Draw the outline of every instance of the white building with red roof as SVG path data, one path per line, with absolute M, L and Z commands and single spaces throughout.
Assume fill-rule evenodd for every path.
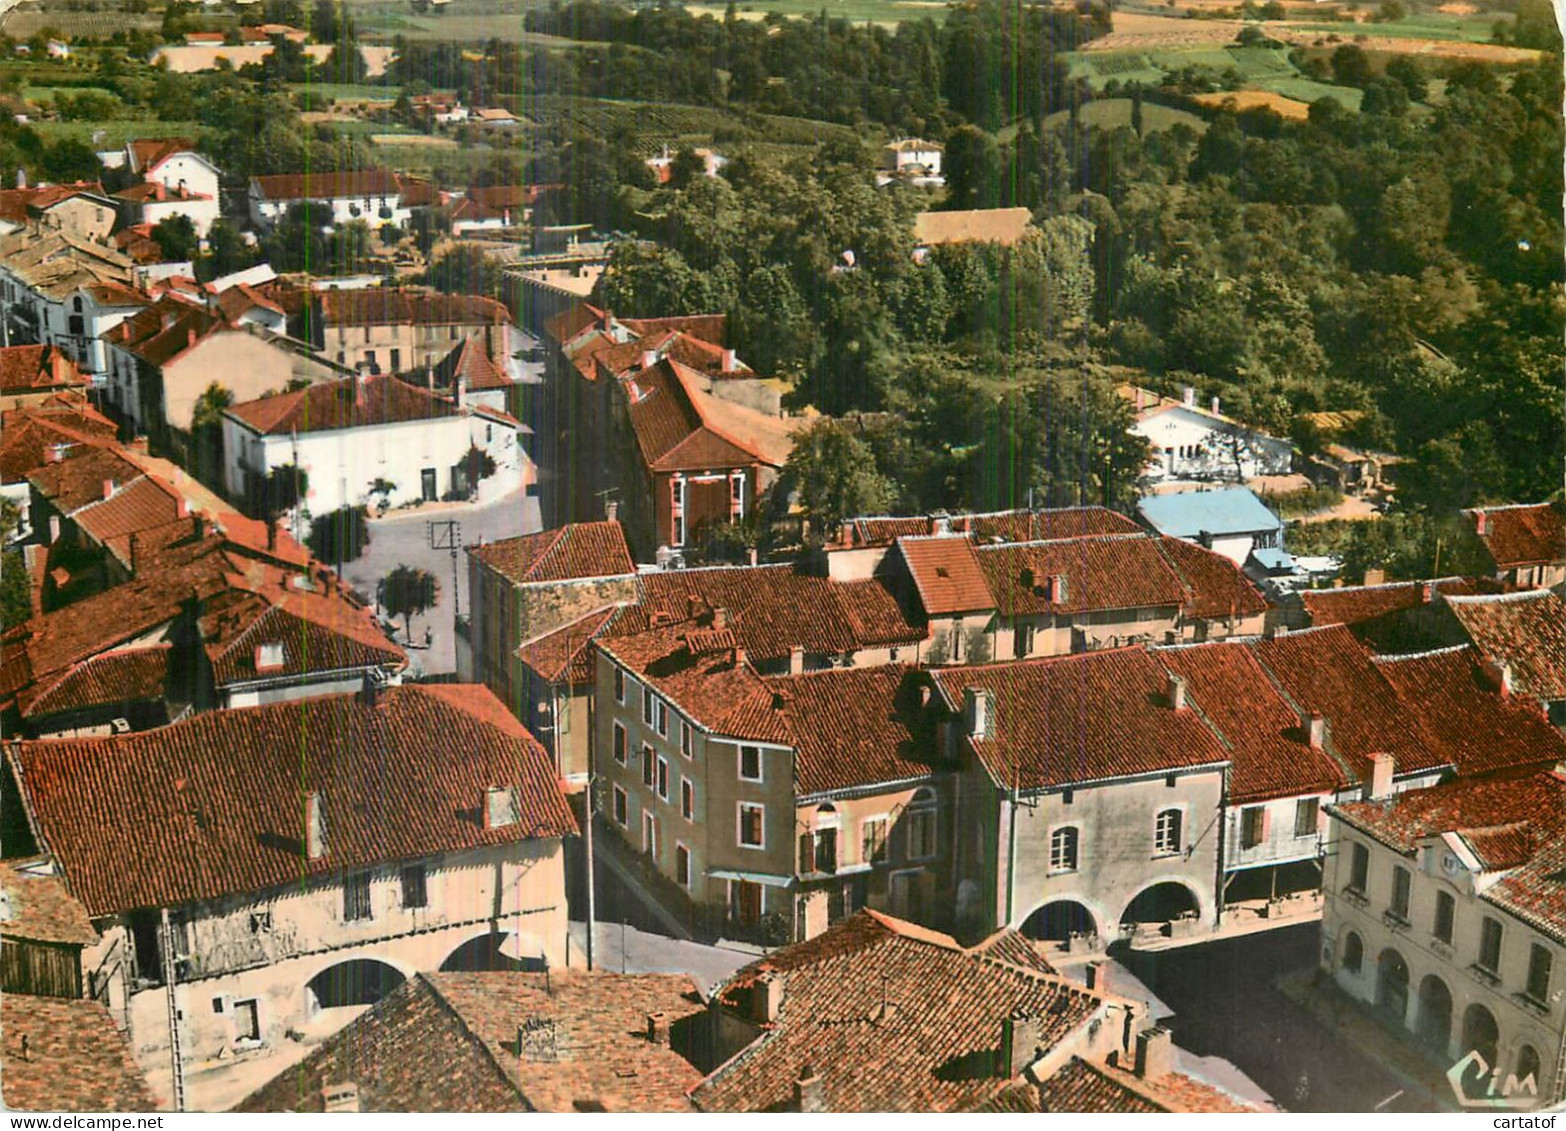
M 220 216 L 220 189 L 221 171 L 210 159 L 198 152 L 194 142 L 187 138 L 130 139 L 125 145 L 122 166 L 141 178 L 141 183 L 115 195 L 124 207 L 129 222 L 155 225 L 170 216 L 183 215 L 190 218 L 199 237 L 205 239 L 212 223 Z

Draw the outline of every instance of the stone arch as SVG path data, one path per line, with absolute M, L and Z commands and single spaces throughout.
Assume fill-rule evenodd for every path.
M 1418 1007 L 1416 1019 L 1416 1033 L 1420 1041 L 1436 1051 L 1444 1054 L 1450 1042 L 1453 1005 L 1452 995 L 1445 982 L 1436 974 L 1429 974 L 1420 982 L 1418 996 Z
M 1392 948 L 1385 948 L 1377 958 L 1377 980 L 1376 1005 L 1401 1023 L 1406 1019 L 1409 995 L 1410 973 L 1407 962 L 1399 952 Z
M 339 961 L 320 970 L 305 984 L 310 1011 L 348 1006 L 373 1005 L 406 981 L 406 974 L 392 963 L 374 957 L 361 957 Z
M 1021 933 L 1034 940 L 1066 942 L 1074 935 L 1089 936 L 1098 934 L 1099 924 L 1091 909 L 1081 902 L 1066 897 L 1047 901 L 1034 910 L 1022 924 Z
M 1364 945 L 1361 936 L 1357 933 L 1351 930 L 1346 933 L 1341 963 L 1343 969 L 1356 977 L 1362 973 L 1364 960 Z
M 1142 923 L 1163 923 L 1178 918 L 1202 915 L 1200 896 L 1187 883 L 1178 880 L 1167 880 L 1152 884 L 1140 891 L 1127 905 L 1119 918 L 1122 928 Z
M 1532 1044 L 1524 1043 L 1518 1048 L 1514 1061 L 1513 1076 L 1520 1084 L 1532 1076 L 1536 1088 L 1542 1087 L 1542 1062 L 1539 1052 Z
M 1492 1068 L 1498 1064 L 1499 1028 L 1494 1015 L 1485 1005 L 1474 1003 L 1468 1006 L 1463 1016 L 1462 1037 L 1462 1052 L 1477 1051 Z
M 531 935 L 501 930 L 484 933 L 469 939 L 453 949 L 439 967 L 440 972 L 473 971 L 521 971 L 542 972 L 548 965 L 542 944 Z

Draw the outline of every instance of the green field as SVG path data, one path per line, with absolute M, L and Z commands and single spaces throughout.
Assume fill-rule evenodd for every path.
M 1079 121 L 1094 128 L 1107 129 L 1131 126 L 1131 99 L 1111 98 L 1095 100 L 1082 106 L 1079 112 Z M 1144 131 L 1152 132 L 1168 129 L 1177 124 L 1184 125 L 1198 133 L 1204 132 L 1209 124 L 1198 115 L 1186 111 L 1144 101 L 1143 106 Z M 1065 125 L 1069 120 L 1069 111 L 1055 111 L 1044 120 L 1047 128 Z
M 1469 16 L 1452 15 L 1432 12 L 1412 15 L 1402 20 L 1384 23 L 1315 23 L 1290 21 L 1288 26 L 1296 30 L 1335 34 L 1347 41 L 1362 35 L 1369 37 L 1391 37 L 1479 42 L 1489 42 L 1496 22 L 1512 23 L 1513 16 L 1503 13 L 1481 13 Z
M 394 102 L 401 89 L 397 86 L 362 84 L 322 83 L 308 82 L 289 84 L 291 90 L 312 92 L 316 97 L 329 98 L 335 101 L 377 101 Z
M 710 139 L 719 135 L 738 141 L 752 141 L 804 147 L 833 138 L 849 139 L 856 136 L 850 127 L 806 119 L 757 114 L 735 115 L 717 108 L 667 103 L 599 100 L 561 96 L 547 96 L 528 100 L 519 111 L 543 128 L 564 121 L 576 128 L 605 139 L 625 130 L 634 135 L 638 145 L 651 146 L 667 142 Z
M 1362 91 L 1356 88 L 1333 85 L 1295 76 L 1261 80 L 1255 83 L 1257 87 L 1308 103 L 1327 97 L 1334 98 L 1347 108 L 1358 111 L 1363 96 Z
M 1102 90 L 1112 79 L 1124 84 L 1134 81 L 1149 85 L 1162 84 L 1166 72 L 1194 65 L 1206 66 L 1220 73 L 1232 68 L 1242 75 L 1245 86 L 1271 91 L 1307 102 L 1330 96 L 1357 111 L 1362 93 L 1357 89 L 1337 86 L 1304 78 L 1289 60 L 1286 52 L 1266 48 L 1192 47 L 1144 51 L 1078 52 L 1065 55 L 1072 77 L 1085 79 L 1095 91 Z
M 202 128 L 202 122 L 171 122 L 149 120 L 118 119 L 105 122 L 73 122 L 53 121 L 32 123 L 32 128 L 49 142 L 64 138 L 74 138 L 99 149 L 119 147 L 132 138 L 143 138 L 181 136 L 196 136 Z M 104 135 L 95 140 L 94 134 Z
M 102 87 L 36 86 L 29 84 L 24 89 L 23 95 L 29 101 L 44 105 L 53 104 L 58 94 L 63 93 L 70 98 L 85 92 L 89 92 L 108 97 L 119 103 L 119 96 L 112 91 Z

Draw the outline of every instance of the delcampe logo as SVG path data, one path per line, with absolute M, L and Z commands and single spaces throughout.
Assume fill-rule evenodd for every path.
M 1533 1072 L 1519 1080 L 1514 1074 L 1508 1074 L 1503 1078 L 1499 1067 L 1492 1067 L 1478 1050 L 1471 1050 L 1453 1065 L 1446 1074 L 1459 1105 L 1472 1109 L 1496 1109 L 1529 1110 L 1539 1103 L 1537 1082 Z

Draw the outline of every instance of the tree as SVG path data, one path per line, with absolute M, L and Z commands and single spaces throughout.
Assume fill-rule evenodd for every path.
M 340 568 L 342 564 L 358 559 L 371 542 L 365 506 L 346 506 L 313 519 L 306 543 L 315 558 Z
M 214 381 L 199 397 L 193 409 L 191 430 L 192 470 L 198 479 L 210 485 L 220 483 L 224 468 L 223 453 L 222 411 L 234 403 L 233 393 Z
M 275 467 L 262 479 L 252 482 L 252 493 L 250 504 L 252 511 L 270 522 L 275 521 L 277 517 L 296 508 L 308 493 L 308 474 L 293 464 Z
M 501 283 L 500 264 L 479 246 L 458 242 L 432 263 L 426 273 L 425 282 L 436 289 L 447 293 L 480 295 L 493 297 L 499 293 Z
M 1371 72 L 1368 57 L 1363 49 L 1355 44 L 1341 44 L 1334 51 L 1331 58 L 1332 70 L 1337 82 L 1350 86 L 1361 86 L 1370 78 Z
M 8 550 L 0 554 L 0 630 L 5 630 L 26 622 L 33 614 L 32 589 L 23 552 L 18 550 Z
M 159 244 L 164 262 L 183 262 L 196 260 L 199 250 L 199 240 L 193 223 L 189 216 L 182 214 L 173 214 L 160 221 L 151 231 L 152 239 Z
M 876 469 L 873 453 L 850 422 L 823 417 L 795 436 L 795 443 L 784 470 L 784 477 L 797 494 L 818 538 L 834 530 L 845 517 L 886 512 L 896 491 L 892 483 Z
M 411 640 L 411 616 L 425 613 L 436 605 L 439 599 L 439 584 L 436 578 L 426 571 L 400 564 L 384 576 L 378 585 L 378 602 L 389 617 L 403 617 L 406 637 Z

